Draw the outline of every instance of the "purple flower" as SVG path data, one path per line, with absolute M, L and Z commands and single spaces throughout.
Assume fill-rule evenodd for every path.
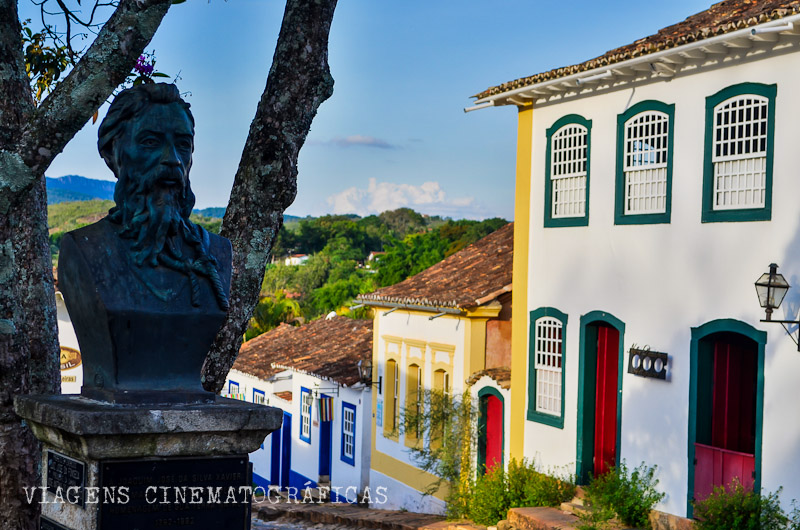
M 149 63 L 145 55 L 141 55 L 138 59 L 136 64 L 133 69 L 137 72 L 142 75 L 148 76 L 152 74 L 154 70 L 153 64 Z

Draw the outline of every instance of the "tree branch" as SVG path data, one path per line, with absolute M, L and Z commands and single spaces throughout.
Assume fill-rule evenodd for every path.
M 30 169 L 29 174 L 20 176 L 12 184 L 3 178 L 3 160 L 0 156 L 0 195 L 6 195 L 12 204 L 19 200 L 22 193 L 28 190 L 54 159 L 128 74 L 145 47 L 149 43 L 171 4 L 172 0 L 122 0 L 120 4 L 76 66 L 36 110 L 25 128 L 13 157 L 17 164 L 21 162 Z M 19 33 L 15 39 L 19 48 Z M 3 209 L 0 203 L 0 214 Z
M 328 64 L 328 37 L 337 0 L 288 0 L 266 88 L 259 103 L 239 165 L 222 227 L 222 235 L 231 239 L 234 251 L 231 296 L 232 306 L 225 323 L 220 331 L 204 365 L 204 388 L 219 393 L 238 353 L 241 340 L 258 299 L 261 282 L 272 245 L 283 222 L 283 212 L 293 201 L 296 195 L 297 159 L 319 105 L 333 94 L 333 83 Z

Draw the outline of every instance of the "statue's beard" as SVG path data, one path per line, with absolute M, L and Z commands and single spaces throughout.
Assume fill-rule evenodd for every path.
M 122 226 L 121 237 L 132 240 L 131 253 L 134 263 L 139 266 L 147 264 L 154 267 L 159 264 L 161 255 L 166 252 L 172 254 L 172 258 L 180 258 L 181 241 L 190 241 L 196 238 L 190 237 L 196 227 L 189 219 L 194 197 L 189 198 L 186 186 L 157 184 L 166 175 L 158 174 L 153 178 L 128 178 L 117 183 L 125 188 L 120 196 L 115 190 L 115 200 L 117 200 L 117 212 L 112 211 L 112 221 L 117 221 Z
M 182 178 L 170 184 L 165 182 L 169 169 L 163 169 L 159 173 L 133 178 L 123 175 L 117 183 L 114 196 L 117 205 L 109 211 L 109 219 L 121 226 L 120 237 L 131 241 L 130 256 L 136 267 L 148 266 L 152 267 L 163 266 L 186 275 L 190 279 L 192 304 L 199 305 L 199 288 L 197 275 L 206 277 L 210 282 L 219 306 L 224 310 L 228 310 L 228 301 L 219 278 L 216 261 L 208 249 L 208 234 L 200 227 L 191 222 L 189 218 L 194 204 L 194 196 L 187 184 L 177 184 L 184 182 Z M 160 295 L 153 286 L 148 285 L 155 294 Z M 183 254 L 186 248 L 190 249 L 189 255 Z M 183 176 L 176 171 L 175 177 Z

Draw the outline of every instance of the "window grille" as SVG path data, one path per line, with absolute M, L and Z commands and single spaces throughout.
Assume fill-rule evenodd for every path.
M 253 402 L 257 404 L 265 405 L 266 403 L 265 393 L 261 391 L 253 389 Z
M 355 411 L 348 407 L 344 407 L 343 412 L 343 452 L 345 457 L 350 459 L 354 458 L 355 421 Z
M 714 168 L 714 185 L 713 210 L 725 210 L 749 208 L 761 208 L 765 207 L 766 187 L 768 112 L 769 98 L 750 94 L 745 94 L 728 99 L 714 108 L 714 123 L 712 160 Z
M 586 210 L 587 153 L 587 128 L 578 124 L 568 124 L 561 128 L 552 136 L 551 145 L 551 155 L 552 209 L 552 218 L 584 217 Z
M 301 412 L 301 438 L 310 439 L 311 417 L 311 411 L 313 398 L 309 391 L 304 391 L 300 394 L 302 395 Z
M 548 414 L 561 415 L 562 348 L 562 323 L 557 319 L 550 317 L 543 317 L 536 320 L 535 325 L 535 358 L 536 380 L 536 411 Z
M 625 149 L 624 160 L 625 186 L 625 214 L 646 214 L 666 212 L 669 119 L 666 113 L 655 111 L 648 111 L 638 114 L 626 122 L 624 142 Z

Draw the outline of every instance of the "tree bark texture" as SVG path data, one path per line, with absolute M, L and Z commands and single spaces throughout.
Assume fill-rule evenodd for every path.
M 203 371 L 203 384 L 207 391 L 220 392 L 237 355 L 243 336 L 258 300 L 261 283 L 273 243 L 283 222 L 283 212 L 293 201 L 296 195 L 297 163 L 299 151 L 304 143 L 317 109 L 333 92 L 333 81 L 328 64 L 328 37 L 337 0 L 288 0 L 268 79 L 251 126 L 236 175 L 229 204 L 223 221 L 221 234 L 231 240 L 234 252 L 230 312 L 206 359 Z
M 54 158 L 126 77 L 149 42 L 171 4 L 171 0 L 123 0 L 78 64 L 39 107 L 35 109 L 24 64 L 16 0 L 0 0 L 0 518 L 4 528 L 25 530 L 38 528 L 39 504 L 28 504 L 23 487 L 38 486 L 40 467 L 40 449 L 31 432 L 13 412 L 13 397 L 22 394 L 47 394 L 59 392 L 59 355 L 52 267 L 50 258 L 44 173 Z

